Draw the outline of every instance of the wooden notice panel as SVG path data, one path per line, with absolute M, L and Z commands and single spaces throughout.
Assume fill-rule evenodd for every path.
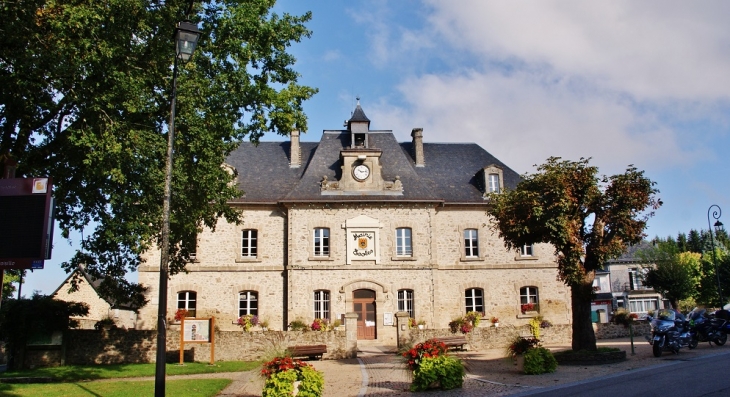
M 184 345 L 187 343 L 210 343 L 211 349 L 211 355 L 210 364 L 213 365 L 214 361 L 214 326 L 215 317 L 209 318 L 185 318 L 181 319 L 180 346 L 180 353 L 179 357 L 181 366 L 184 362 Z

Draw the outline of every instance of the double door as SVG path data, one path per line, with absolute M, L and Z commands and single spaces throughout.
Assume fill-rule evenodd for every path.
M 377 336 L 375 291 L 362 289 L 353 291 L 353 311 L 358 314 L 357 325 L 357 340 L 374 340 Z

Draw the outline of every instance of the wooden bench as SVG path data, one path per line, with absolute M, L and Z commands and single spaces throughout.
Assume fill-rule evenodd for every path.
M 465 336 L 454 336 L 452 337 L 444 337 L 434 338 L 437 340 L 444 343 L 449 349 L 453 348 L 455 349 L 457 348 L 462 351 L 465 350 L 464 347 L 467 343 L 467 340 Z
M 327 353 L 327 345 L 301 345 L 299 346 L 291 346 L 287 348 L 292 358 L 299 357 L 307 357 L 311 359 L 316 359 L 317 357 L 321 360 L 324 353 Z

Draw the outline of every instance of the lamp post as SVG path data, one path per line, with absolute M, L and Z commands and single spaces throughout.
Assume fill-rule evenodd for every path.
M 720 300 L 721 308 L 723 305 L 723 299 L 721 286 L 718 265 L 717 265 L 714 240 L 712 231 L 712 227 L 710 223 L 710 213 L 713 208 L 716 208 L 716 210 L 712 211 L 712 218 L 716 220 L 714 225 L 715 231 L 716 236 L 722 229 L 723 224 L 719 220 L 722 212 L 720 206 L 713 204 L 708 209 L 708 228 L 710 233 L 713 261 L 715 267 L 717 279 L 718 287 L 718 291 Z
M 173 165 L 173 155 L 175 124 L 176 89 L 177 69 L 179 61 L 186 62 L 191 58 L 197 44 L 200 32 L 195 25 L 187 21 L 179 22 L 175 30 L 176 53 L 174 61 L 170 120 L 168 131 L 168 139 L 163 203 L 163 219 L 161 235 L 161 253 L 158 296 L 157 347 L 155 382 L 155 397 L 165 397 L 165 390 L 166 339 L 167 291 L 169 260 L 169 251 L 171 184 Z

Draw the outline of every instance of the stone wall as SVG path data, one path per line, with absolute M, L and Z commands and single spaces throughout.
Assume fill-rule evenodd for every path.
M 111 364 L 126 363 L 150 363 L 156 360 L 156 330 L 135 330 L 113 329 L 100 331 L 88 330 L 69 330 L 65 337 L 65 363 L 71 365 Z M 216 361 L 255 360 L 279 351 L 283 351 L 287 346 L 301 345 L 324 344 L 328 346 L 324 359 L 336 359 L 352 357 L 356 353 L 347 347 L 345 331 L 315 332 L 305 332 L 291 331 L 287 332 L 275 331 L 244 332 L 240 331 L 216 331 L 215 336 L 215 346 L 214 357 Z M 35 347 L 26 351 L 25 367 L 60 365 L 64 358 L 61 348 L 47 349 Z M 210 344 L 194 343 L 185 343 L 184 361 L 210 362 Z M 167 362 L 179 362 L 179 346 L 180 336 L 178 330 L 167 330 Z
M 629 337 L 629 328 L 623 325 L 619 325 L 611 323 L 594 323 L 593 326 L 597 339 L 611 339 L 616 338 Z M 651 331 L 650 323 L 643 321 L 633 323 L 633 333 L 635 337 L 640 336 L 649 335 Z
M 532 336 L 529 327 L 525 326 L 501 326 L 499 327 L 477 327 L 471 332 L 465 335 L 467 340 L 466 350 L 480 350 L 506 348 L 517 335 L 528 337 Z M 415 344 L 432 338 L 461 336 L 461 333 L 454 334 L 448 329 L 427 329 L 421 330 L 413 328 L 401 334 L 401 347 L 409 347 Z M 540 330 L 540 339 L 543 344 L 569 344 L 571 340 L 571 325 L 554 325 L 549 328 L 544 328 Z

